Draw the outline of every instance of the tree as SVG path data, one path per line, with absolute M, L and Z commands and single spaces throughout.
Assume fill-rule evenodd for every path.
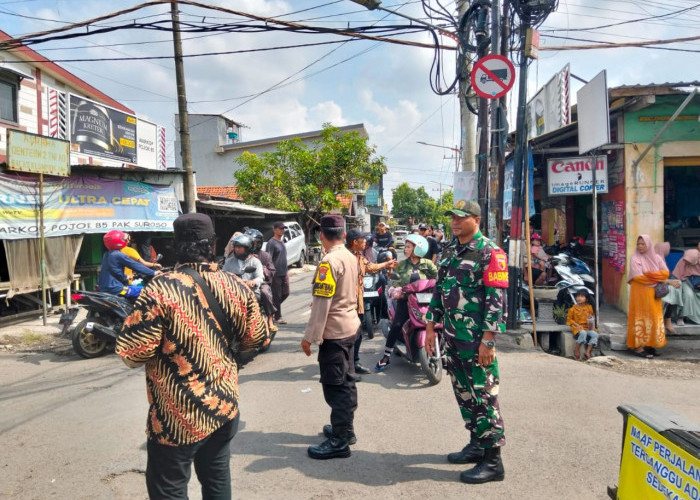
M 446 219 L 442 214 L 451 207 L 451 190 L 444 193 L 441 205 L 427 193 L 423 187 L 415 188 L 411 188 L 407 183 L 403 183 L 392 190 L 392 214 L 404 224 L 409 224 L 410 219 L 414 219 L 417 222 L 426 222 L 436 225 L 440 222 L 444 224 Z M 450 204 L 445 208 L 447 199 L 449 199 Z
M 363 187 L 367 184 L 377 182 L 386 171 L 385 159 L 375 154 L 376 148 L 367 144 L 367 140 L 354 131 L 345 133 L 328 123 L 323 126 L 320 139 L 313 142 L 314 147 L 310 148 L 298 138 L 281 141 L 273 152 L 266 152 L 259 155 L 246 152 L 236 160 L 243 168 L 234 173 L 238 190 L 244 202 L 268 208 L 301 212 L 305 216 L 307 231 L 324 214 L 339 206 L 336 196 L 346 194 L 351 187 Z

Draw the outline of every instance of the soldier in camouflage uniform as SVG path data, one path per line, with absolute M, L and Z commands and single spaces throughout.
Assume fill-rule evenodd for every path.
M 482 234 L 479 229 L 481 211 L 478 203 L 460 200 L 444 215 L 452 215 L 451 226 L 455 239 L 445 250 L 440 260 L 437 282 L 426 318 L 427 322 L 426 348 L 431 351 L 434 344 L 434 323 L 444 323 L 445 350 L 447 358 L 447 371 L 451 377 L 454 392 L 466 427 L 470 434 L 470 442 L 463 450 L 448 455 L 448 462 L 461 464 L 477 463 L 472 469 L 462 472 L 459 479 L 472 484 L 503 480 L 504 474 L 499 448 L 505 444 L 504 429 L 497 398 L 499 385 L 498 363 L 495 357 L 495 333 L 504 331 L 505 290 L 508 285 L 506 255 L 500 248 Z

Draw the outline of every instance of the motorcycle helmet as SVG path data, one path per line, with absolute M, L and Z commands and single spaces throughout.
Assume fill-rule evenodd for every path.
M 247 228 L 243 234 L 252 238 L 254 243 L 253 252 L 257 252 L 262 248 L 263 240 L 263 234 L 259 230 L 252 228 Z
M 129 239 L 126 233 L 118 230 L 112 230 L 105 234 L 103 238 L 104 243 L 107 249 L 111 251 L 114 250 L 120 250 L 126 247 L 128 243 Z
M 236 258 L 240 260 L 244 260 L 248 258 L 253 252 L 254 240 L 248 235 L 244 234 L 240 234 L 232 239 L 233 247 L 233 253 Z
M 411 234 L 407 236 L 406 241 L 410 242 L 415 245 L 414 251 L 413 251 L 415 255 L 421 258 L 425 256 L 428 252 L 429 246 L 427 239 L 422 236 L 415 234 Z
M 376 258 L 376 262 L 380 264 L 388 261 L 392 259 L 393 258 L 393 254 L 389 251 L 388 250 L 384 250 L 378 254 Z

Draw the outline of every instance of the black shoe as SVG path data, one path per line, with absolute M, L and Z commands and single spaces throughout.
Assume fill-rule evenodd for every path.
M 334 437 L 332 425 L 328 424 L 323 426 L 323 434 L 326 438 L 330 438 Z M 354 431 L 348 431 L 347 436 L 347 440 L 349 445 L 354 445 L 357 441 Z
M 347 458 L 352 454 L 347 441 L 339 437 L 331 437 L 319 445 L 309 446 L 307 450 L 308 454 L 311 458 L 319 460 L 337 458 Z
M 361 374 L 368 374 L 372 371 L 362 365 L 358 362 L 359 363 L 355 363 L 354 368 L 355 368 L 355 372 Z
M 455 464 L 479 463 L 483 458 L 485 449 L 479 447 L 477 440 L 472 436 L 469 444 L 464 447 L 461 451 L 448 454 L 447 458 L 448 462 Z
M 500 454 L 500 447 L 485 449 L 484 458 L 479 462 L 470 470 L 464 471 L 460 474 L 460 480 L 465 483 L 472 484 L 479 484 L 494 481 L 502 481 L 504 478 L 504 470 Z

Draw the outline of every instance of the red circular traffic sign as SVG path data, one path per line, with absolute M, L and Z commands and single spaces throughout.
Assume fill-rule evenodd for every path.
M 478 95 L 484 98 L 493 99 L 498 98 L 504 95 L 513 87 L 515 79 L 515 70 L 514 66 L 510 60 L 504 56 L 498 55 L 488 55 L 478 60 L 474 66 L 470 76 L 471 83 L 472 87 Z

